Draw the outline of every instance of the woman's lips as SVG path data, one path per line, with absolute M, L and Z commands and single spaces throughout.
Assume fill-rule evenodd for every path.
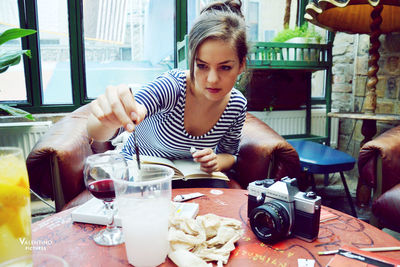
M 221 90 L 217 88 L 206 88 L 207 90 L 208 91 L 213 94 L 215 94 L 219 92 Z

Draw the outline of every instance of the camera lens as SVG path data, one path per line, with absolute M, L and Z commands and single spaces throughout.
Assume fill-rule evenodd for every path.
M 272 201 L 263 204 L 252 210 L 249 217 L 252 230 L 259 240 L 266 243 L 273 243 L 279 240 L 288 235 L 288 232 L 290 224 L 290 220 L 288 212 L 282 204 L 276 201 Z

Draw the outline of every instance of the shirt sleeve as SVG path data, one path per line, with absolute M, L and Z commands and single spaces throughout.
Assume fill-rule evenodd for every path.
M 168 111 L 172 109 L 175 105 L 177 100 L 180 93 L 180 85 L 175 72 L 170 71 L 160 76 L 153 81 L 148 84 L 144 86 L 135 93 L 135 99 L 138 103 L 142 104 L 146 107 L 147 111 L 147 116 L 150 116 L 162 111 Z

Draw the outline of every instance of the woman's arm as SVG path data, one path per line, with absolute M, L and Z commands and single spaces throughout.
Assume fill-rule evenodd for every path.
M 232 168 L 236 161 L 236 156 L 230 154 L 226 154 L 224 153 L 222 154 L 217 154 L 217 166 L 219 166 L 219 171 L 227 171 Z
M 92 114 L 90 114 L 87 125 L 88 136 L 97 141 L 105 141 L 110 139 L 120 127 L 124 127 L 128 132 L 132 132 L 136 124 L 140 123 L 145 118 L 147 111 L 144 105 L 137 103 L 134 98 L 127 85 L 122 85 L 118 86 L 108 86 L 105 93 L 90 103 Z

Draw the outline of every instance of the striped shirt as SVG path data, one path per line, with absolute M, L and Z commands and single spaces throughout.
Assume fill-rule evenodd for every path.
M 242 128 L 245 120 L 247 100 L 237 89 L 232 89 L 230 99 L 223 113 L 215 125 L 206 133 L 200 136 L 193 136 L 186 132 L 184 125 L 184 115 L 186 99 L 186 75 L 184 71 L 176 70 L 172 70 L 165 73 L 152 82 L 142 88 L 134 95 L 137 102 L 143 104 L 147 110 L 146 118 L 136 127 L 136 137 L 140 150 L 140 154 L 154 156 L 171 159 L 191 158 L 190 150 L 191 146 L 197 149 L 211 148 L 217 153 L 227 153 L 235 155 L 238 153 L 238 147 Z M 123 148 L 122 152 L 127 159 L 131 159 L 135 153 L 133 135 L 131 134 Z

